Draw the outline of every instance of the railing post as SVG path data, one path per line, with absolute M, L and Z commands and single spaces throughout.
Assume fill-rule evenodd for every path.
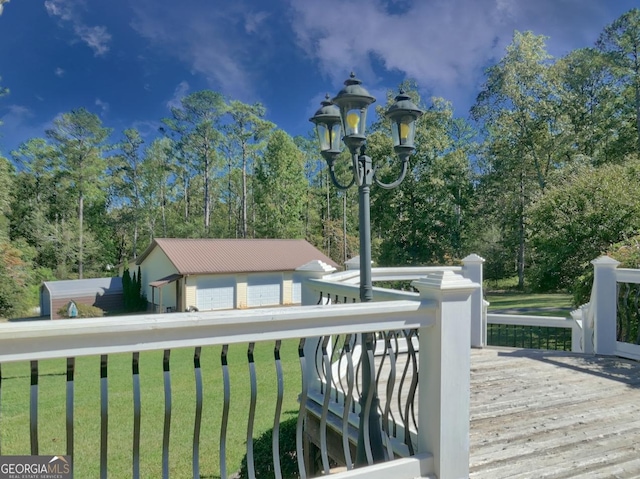
M 355 256 L 344 263 L 346 271 L 347 270 L 359 270 L 360 266 L 360 256 Z
M 616 324 L 617 290 L 616 269 L 619 264 L 619 262 L 607 256 L 601 256 L 591 262 L 594 266 L 594 281 L 591 299 L 591 307 L 594 308 L 594 339 L 595 353 L 602 355 L 614 355 L 616 343 Z
M 440 479 L 460 479 L 469 477 L 470 360 L 470 348 L 471 296 L 481 285 L 450 271 L 439 271 L 412 283 L 417 288 L 426 307 L 435 302 L 435 323 L 431 326 L 420 329 L 418 421 L 418 452 L 428 452 L 434 455 L 435 475 Z
M 319 292 L 309 287 L 309 285 L 306 279 L 320 279 L 336 271 L 337 269 L 319 260 L 314 260 L 296 269 L 296 273 L 304 278 L 301 284 L 301 305 L 305 306 L 318 304 Z
M 483 264 L 486 260 L 476 254 L 471 254 L 462 260 L 463 264 L 462 275 L 466 278 L 478 284 L 480 287 L 471 294 L 471 330 L 470 335 L 471 347 L 483 348 L 486 344 L 486 319 L 483 294 Z

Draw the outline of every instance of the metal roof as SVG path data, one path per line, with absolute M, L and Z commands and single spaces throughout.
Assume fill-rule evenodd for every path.
M 159 247 L 165 254 L 175 267 L 179 274 L 209 274 L 284 271 L 293 271 L 299 267 L 311 261 L 320 260 L 337 268 L 337 264 L 305 240 L 285 239 L 188 239 L 164 238 L 154 240 L 150 246 L 137 258 L 137 265 L 141 264 L 155 247 Z
M 51 298 L 61 297 L 78 296 L 100 293 L 101 295 L 107 293 L 111 294 L 116 293 L 120 293 L 123 291 L 122 284 L 122 278 L 118 277 L 111 277 L 107 278 L 96 278 L 77 280 L 67 280 L 43 282 L 42 286 L 49 291 Z
M 183 275 L 179 274 L 172 274 L 153 282 L 149 283 L 150 286 L 155 287 L 162 287 L 183 277 Z

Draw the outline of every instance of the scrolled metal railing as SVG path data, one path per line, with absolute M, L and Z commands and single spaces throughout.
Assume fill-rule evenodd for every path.
M 381 419 L 388 457 L 414 454 L 416 445 L 417 420 L 415 414 L 415 404 L 418 391 L 418 351 L 417 344 L 419 338 L 417 329 L 381 331 L 372 335 L 374 339 L 374 375 L 380 401 L 376 406 Z M 361 335 L 342 335 L 326 336 L 319 342 L 315 357 L 322 357 L 316 363 L 316 369 L 320 382 L 321 397 L 317 401 L 321 408 L 319 412 L 321 432 L 321 450 L 326 450 L 326 431 L 330 415 L 336 416 L 336 423 L 340 425 L 343 452 L 346 464 L 350 468 L 349 426 L 356 427 L 361 406 L 358 402 L 361 392 L 359 379 L 362 365 L 361 350 Z
M 616 320 L 616 341 L 632 344 L 640 345 L 640 311 L 639 307 L 640 299 L 640 284 L 636 283 L 618 282 L 617 287 L 618 294 L 617 297 Z
M 81 437 L 83 442 L 95 430 L 95 440 L 100 449 L 96 475 L 79 454 L 73 464 L 77 477 L 110 477 L 125 474 L 135 478 L 154 476 L 170 477 L 176 460 L 174 433 L 187 429 L 191 435 L 191 475 L 196 478 L 204 474 L 229 475 L 229 427 L 241 427 L 237 417 L 232 415 L 232 394 L 228 352 L 230 345 L 246 345 L 246 366 L 250 392 L 249 409 L 244 416 L 246 420 L 246 460 L 248 477 L 256 477 L 255 434 L 256 416 L 264 414 L 257 406 L 264 378 L 256 372 L 254 349 L 257 343 L 273 345 L 273 375 L 276 388 L 271 446 L 274 476 L 282 477 L 280 430 L 281 416 L 285 399 L 293 395 L 299 402 L 295 447 L 300 477 L 306 477 L 304 430 L 308 403 L 321 379 L 309 372 L 316 367 L 316 346 L 310 339 L 320 337 L 329 338 L 320 342 L 324 365 L 319 369 L 332 387 L 324 389 L 328 406 L 335 402 L 337 386 L 344 385 L 341 397 L 347 411 L 353 410 L 353 395 L 356 389 L 354 351 L 359 348 L 354 338 L 370 326 L 382 331 L 391 331 L 408 324 L 417 328 L 429 324 L 428 313 L 420 312 L 421 304 L 417 301 L 400 301 L 381 305 L 333 305 L 328 308 L 309 307 L 211 313 L 178 313 L 167 315 L 136 316 L 93 320 L 62 320 L 29 327 L 7 323 L 0 326 L 0 420 L 4 419 L 8 389 L 5 364 L 28 360 L 30 367 L 29 437 L 31 454 L 44 453 L 42 443 L 51 448 L 51 440 L 40 427 L 39 404 L 46 392 L 39 380 L 42 375 L 41 362 L 57 358 L 66 359 L 66 446 L 66 454 L 73 456 L 79 453 L 74 443 Z M 76 421 L 89 399 L 77 386 L 78 357 L 95 355 L 99 360 L 99 375 L 94 376 L 100 390 L 94 425 Z M 192 428 L 176 421 L 184 407 L 185 392 L 179 390 L 181 365 L 173 365 L 173 351 L 186 349 L 192 351 L 194 389 L 190 400 L 192 411 Z M 145 406 L 150 400 L 144 393 L 149 363 L 143 358 L 153 351 L 162 353 L 162 376 L 160 380 L 164 409 L 158 416 L 151 417 Z M 142 432 L 146 421 L 162 424 L 158 452 L 160 473 L 149 473 L 142 442 Z M 205 424 L 210 424 L 211 401 L 219 403 L 219 466 L 214 472 L 210 461 L 203 466 L 202 447 L 211 449 L 214 436 L 203 433 Z M 124 372 L 110 361 L 111 355 L 126 352 L 129 366 L 131 409 L 114 408 L 112 401 L 127 392 L 113 389 Z M 283 370 L 282 349 L 285 340 L 296 340 L 300 372 L 292 384 Z M 385 344 L 384 367 L 397 362 L 393 334 L 379 333 L 379 341 Z M 220 361 L 217 374 L 201 360 L 203 355 L 211 354 L 210 347 L 220 348 Z M 347 438 L 353 425 L 353 414 L 347 414 L 339 425 Z M 215 374 L 220 376 L 221 395 L 204 394 L 214 386 L 210 378 Z M 345 374 L 331 379 L 335 359 L 347 365 Z M 129 442 L 129 454 L 121 457 L 113 442 Z M 126 472 L 113 473 L 114 463 L 127 463 Z M 14 429 L 7 437 L 8 424 L 4 421 L 1 428 L 5 438 L 20 433 Z M 17 453 L 7 449 L 6 440 L 2 444 L 2 454 Z M 128 431 L 121 429 L 122 417 L 131 426 Z M 331 339 L 341 336 L 338 351 Z M 330 460 L 325 456 L 323 467 L 330 470 Z M 387 377 L 378 370 L 378 378 Z

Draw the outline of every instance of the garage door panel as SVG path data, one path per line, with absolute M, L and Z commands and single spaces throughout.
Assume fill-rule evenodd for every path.
M 292 302 L 295 304 L 301 304 L 302 294 L 301 295 L 302 287 L 302 281 L 303 277 L 300 275 L 293 275 L 292 294 Z
M 247 306 L 252 307 L 269 306 L 281 304 L 282 290 L 282 274 L 276 275 L 261 275 L 249 276 L 247 284 Z
M 233 309 L 235 306 L 236 283 L 234 278 L 202 278 L 197 281 L 196 302 L 196 307 L 202 311 L 224 309 Z

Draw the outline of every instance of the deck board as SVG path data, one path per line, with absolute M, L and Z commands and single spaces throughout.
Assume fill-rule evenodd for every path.
M 593 357 L 553 351 L 517 350 L 487 348 L 472 351 L 471 392 L 470 473 L 471 479 L 532 478 L 640 478 L 640 363 L 617 358 Z

